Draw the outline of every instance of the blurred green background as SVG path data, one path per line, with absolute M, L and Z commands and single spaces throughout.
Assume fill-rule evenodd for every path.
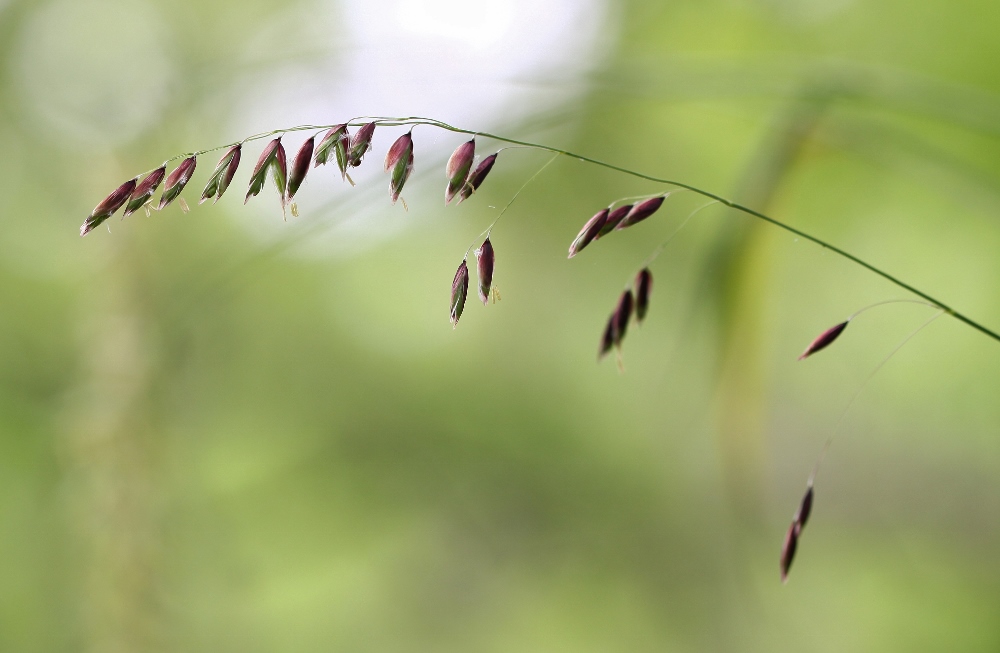
M 464 251 L 548 156 L 524 150 L 506 150 L 480 193 L 459 207 L 443 207 L 444 159 L 462 137 L 425 128 L 415 130 L 417 171 L 407 188 L 408 211 L 387 202 L 381 150 L 402 130 L 383 128 L 352 189 L 328 169 L 312 172 L 295 218 L 283 223 L 272 187 L 245 208 L 239 200 L 261 143 L 249 144 L 233 187 L 218 205 L 195 205 L 218 154 L 204 155 L 185 195 L 193 210 L 116 217 L 81 241 L 77 229 L 93 205 L 124 180 L 170 156 L 301 122 L 335 123 L 361 113 L 418 113 L 434 103 L 418 93 L 450 70 L 419 66 L 429 48 L 400 51 L 392 16 L 447 17 L 427 45 L 460 31 L 472 63 L 432 94 L 449 121 L 532 139 L 734 197 L 856 253 L 996 329 L 1000 327 L 1000 18 L 995 1 L 747 0 L 495 3 L 223 0 L 10 0 L 1 4 L 0 308 L 0 651 L 994 651 L 1000 649 L 1000 344 L 947 317 L 932 323 L 874 376 L 847 413 L 817 485 L 816 505 L 787 586 L 779 584 L 779 548 L 813 463 L 855 392 L 884 357 L 933 312 L 915 304 L 880 307 L 858 319 L 833 348 L 799 364 L 795 358 L 815 335 L 868 303 L 907 296 L 897 288 L 828 252 L 718 206 L 699 213 L 655 262 L 651 313 L 624 343 L 625 374 L 594 357 L 605 319 L 642 260 L 702 201 L 689 192 L 672 197 L 654 219 L 595 244 L 570 262 L 565 249 L 585 219 L 612 200 L 662 187 L 562 158 L 523 191 L 493 234 L 502 301 L 484 308 L 472 297 L 457 330 L 448 325 L 447 290 Z M 527 61 L 514 73 L 494 73 L 483 62 L 513 57 L 522 13 L 534 23 L 572 28 L 534 45 L 561 64 Z M 345 60 L 387 71 L 337 86 Z M 358 46 L 366 19 L 386 38 Z

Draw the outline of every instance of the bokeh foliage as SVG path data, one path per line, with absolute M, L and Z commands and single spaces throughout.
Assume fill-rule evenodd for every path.
M 330 257 L 302 248 L 364 207 L 389 207 L 384 188 L 340 188 L 332 205 L 308 206 L 269 243 L 243 223 L 281 218 L 240 206 L 248 163 L 220 204 L 131 218 L 80 240 L 76 229 L 91 206 L 126 177 L 178 152 L 226 142 L 235 87 L 253 84 L 257 72 L 334 45 L 289 37 L 273 48 L 236 47 L 236 41 L 263 42 L 310 6 L 260 0 L 102 0 L 103 13 L 73 33 L 82 58 L 99 59 L 109 39 L 127 39 L 122 71 L 171 70 L 169 85 L 151 92 L 160 118 L 149 126 L 113 112 L 116 78 L 65 80 L 57 57 L 43 58 L 44 27 L 74 3 L 11 0 L 0 12 L 2 38 L 0 208 L 0 651 L 328 651 L 995 650 L 1000 643 L 1000 543 L 999 344 L 945 317 L 924 331 L 872 380 L 848 414 L 817 486 L 816 506 L 787 587 L 778 585 L 778 548 L 813 461 L 854 392 L 883 357 L 929 314 L 908 305 L 880 308 L 859 319 L 831 349 L 802 364 L 794 360 L 813 336 L 868 303 L 903 295 L 849 262 L 719 207 L 701 212 L 657 261 L 651 314 L 625 341 L 625 374 L 594 360 L 603 322 L 640 261 L 701 201 L 679 193 L 652 219 L 565 260 L 565 249 L 581 224 L 609 200 L 659 188 L 563 158 L 523 192 L 493 235 L 502 302 L 485 308 L 472 300 L 455 332 L 448 325 L 446 293 L 463 251 L 547 156 L 523 151 L 504 153 L 481 193 L 457 209 L 441 207 L 443 171 L 416 168 L 403 232 L 353 256 Z M 989 1 L 820 3 L 803 0 L 654 2 L 620 2 L 618 46 L 576 103 L 530 125 L 506 125 L 507 131 L 736 197 L 871 260 L 994 327 L 1000 327 L 1000 179 L 997 15 Z M 99 128 L 71 134 L 45 116 L 52 98 L 77 102 Z M 186 195 L 191 203 L 215 159 L 206 156 Z M 306 183 L 341 184 L 331 173 Z

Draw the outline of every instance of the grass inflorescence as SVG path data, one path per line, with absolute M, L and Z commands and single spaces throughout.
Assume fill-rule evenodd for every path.
M 445 205 L 469 200 L 484 183 L 497 162 L 500 149 L 476 161 L 477 139 L 549 152 L 554 156 L 525 182 L 480 237 L 486 237 L 475 251 L 479 298 L 485 305 L 499 296 L 494 284 L 495 252 L 489 235 L 521 191 L 561 156 L 666 186 L 659 193 L 610 202 L 587 220 L 569 246 L 568 258 L 572 259 L 593 243 L 654 216 L 672 194 L 686 190 L 711 200 L 696 209 L 649 256 L 620 295 L 602 333 L 598 353 L 599 360 L 615 349 L 622 370 L 621 348 L 631 320 L 644 321 L 650 306 L 653 280 L 650 267 L 674 236 L 700 211 L 716 203 L 765 222 L 828 249 L 912 294 L 916 299 L 891 300 L 867 306 L 816 336 L 798 359 L 803 360 L 833 345 L 856 316 L 878 305 L 902 302 L 920 303 L 936 310 L 936 314 L 897 346 L 873 371 L 872 376 L 907 342 L 937 317 L 946 314 L 1000 343 L 1000 334 L 934 297 L 841 248 L 772 217 L 711 192 L 682 182 L 664 179 L 550 146 L 459 128 L 437 120 L 420 117 L 363 117 L 332 125 L 304 125 L 252 135 L 240 142 L 176 156 L 155 168 L 122 183 L 92 210 L 79 231 L 84 237 L 124 207 L 123 219 L 139 210 L 164 210 L 177 199 L 186 208 L 181 194 L 194 175 L 199 156 L 225 149 L 201 193 L 200 202 L 220 200 L 234 179 L 245 144 L 270 138 L 253 170 L 244 203 L 261 193 L 269 177 L 278 193 L 283 213 L 290 202 L 293 216 L 298 214 L 293 200 L 311 169 L 335 162 L 343 180 L 353 185 L 348 169 L 361 166 L 377 127 L 409 127 L 408 131 L 396 139 L 385 156 L 384 170 L 389 176 L 389 198 L 393 204 L 402 199 L 402 191 L 414 168 L 414 126 L 425 125 L 472 137 L 458 145 L 445 166 Z M 780 560 L 781 581 L 785 582 L 804 527 L 812 509 L 815 476 L 834 435 L 830 435 L 809 478 L 806 492 L 785 537 Z M 467 249 L 451 283 L 449 320 L 456 328 L 465 308 L 470 279 L 468 258 L 474 244 Z M 315 131 L 301 146 L 289 167 L 282 141 L 285 133 Z M 165 176 L 165 183 L 158 204 L 152 199 Z M 167 166 L 176 159 L 183 159 L 167 176 Z

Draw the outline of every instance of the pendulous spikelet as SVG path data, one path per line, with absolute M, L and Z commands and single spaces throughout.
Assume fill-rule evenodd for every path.
M 475 139 L 473 138 L 459 146 L 451 155 L 446 166 L 446 175 L 448 179 L 448 184 L 446 190 L 446 204 L 450 204 L 454 197 L 462 191 L 466 184 L 475 155 Z
M 218 201 L 229 186 L 236 172 L 240 162 L 242 146 L 237 143 L 229 148 L 219 161 L 209 181 L 203 190 L 199 203 L 202 203 L 214 197 L 213 203 Z
M 614 336 L 615 314 L 612 314 L 609 318 L 602 336 L 599 349 L 598 360 L 601 360 L 605 355 L 611 351 L 614 345 Z
M 165 166 L 162 166 L 149 174 L 135 187 L 130 196 L 123 214 L 123 218 L 127 217 L 142 207 L 149 201 L 163 179 L 165 172 Z
M 613 342 L 619 349 L 626 334 L 627 328 L 633 312 L 634 306 L 634 298 L 631 290 L 626 290 L 622 294 L 617 305 L 614 316 L 614 321 Z
M 798 360 L 802 360 L 824 349 L 834 342 L 841 334 L 849 323 L 849 321 L 845 321 L 828 329 L 822 333 L 813 341 L 809 345 L 803 353 L 799 356 Z
M 348 156 L 348 164 L 352 167 L 356 167 L 360 166 L 363 157 L 371 148 L 371 141 L 376 126 L 376 122 L 369 122 L 361 127 L 350 140 Z
M 412 152 L 413 144 L 412 135 L 412 131 L 404 134 L 395 140 L 386 155 L 384 166 L 384 172 L 388 172 L 401 163 L 405 164 L 408 154 Z
M 79 235 L 84 236 L 113 215 L 116 211 L 122 207 L 131 195 L 136 186 L 137 179 L 132 179 L 120 185 L 120 186 L 97 205 L 81 227 Z
M 483 159 L 475 169 L 470 173 L 464 186 L 461 191 L 459 203 L 467 199 L 476 191 L 477 191 L 495 164 L 498 153 L 495 153 Z
M 184 159 L 167 177 L 165 184 L 157 210 L 162 210 L 176 199 L 190 180 L 197 165 L 197 160 L 195 156 L 191 156 Z
M 481 246 L 475 252 L 477 260 L 478 286 L 479 297 L 483 304 L 487 305 L 491 290 L 495 263 L 495 252 L 488 236 Z
M 413 143 L 411 133 L 408 132 L 394 142 L 387 154 L 384 166 L 385 171 L 390 173 L 390 184 L 389 191 L 391 200 L 394 205 L 398 199 L 407 180 L 412 172 L 414 159 L 413 152 Z
M 336 146 L 340 143 L 347 132 L 347 124 L 339 124 L 329 129 L 320 141 L 319 145 L 315 148 L 314 161 L 314 167 L 326 164 L 329 159 L 329 155 L 335 151 Z
M 813 485 L 810 483 L 800 505 L 795 517 L 795 521 L 799 524 L 801 530 L 806 524 L 811 513 L 814 494 Z
M 252 173 L 247 194 L 245 199 L 245 203 L 252 197 L 258 195 L 262 188 L 266 179 L 268 172 L 277 158 L 278 151 L 281 146 L 281 136 L 271 141 L 262 152 Z M 283 196 L 284 190 L 283 186 L 279 189 Z
M 798 540 L 807 522 L 811 512 L 814 494 L 813 486 L 811 479 L 805 494 L 802 499 L 787 533 L 782 549 L 780 561 L 781 577 L 782 584 L 787 582 L 788 573 L 796 552 Z
M 450 319 L 454 330 L 463 312 L 467 295 L 469 280 L 469 275 L 466 258 L 462 262 L 457 270 L 452 283 L 450 302 Z
M 286 153 L 283 145 L 279 142 L 276 149 L 274 160 L 271 165 L 272 176 L 280 197 L 284 205 L 286 195 L 288 175 Z
M 617 208 L 610 212 L 603 226 L 595 239 L 597 239 L 609 233 L 617 227 L 633 207 L 634 206 L 630 204 Z
M 796 552 L 798 538 L 800 531 L 800 527 L 797 522 L 793 521 L 787 532 L 782 548 L 780 560 L 781 582 L 783 583 L 787 582 L 788 573 Z
M 569 247 L 568 258 L 572 258 L 576 255 L 591 242 L 594 240 L 604 225 L 609 214 L 609 209 L 603 209 L 587 221 Z
M 646 219 L 656 212 L 664 202 L 666 196 L 659 196 L 644 201 L 634 205 L 627 214 L 615 228 L 619 230 L 626 228 Z
M 648 308 L 652 285 L 652 275 L 648 268 L 643 268 L 638 274 L 635 280 L 635 309 L 637 321 L 641 323 L 644 318 Z
M 294 197 L 301 185 L 307 175 L 313 154 L 315 137 L 312 137 L 305 141 L 298 151 L 292 165 L 288 180 L 287 197 L 290 200 Z

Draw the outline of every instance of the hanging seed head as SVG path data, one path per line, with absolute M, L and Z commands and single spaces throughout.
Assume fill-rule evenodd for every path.
M 345 132 L 334 147 L 335 156 L 337 164 L 342 176 L 342 180 L 349 179 L 347 172 L 349 165 L 350 135 Z
M 178 197 L 192 176 L 197 164 L 197 160 L 194 155 L 183 160 L 167 177 L 166 181 L 159 205 L 157 210 L 162 210 Z
M 371 147 L 371 141 L 376 124 L 375 122 L 371 122 L 364 125 L 358 130 L 350 141 L 348 162 L 351 167 L 357 167 L 361 164 L 363 156 Z
M 410 152 L 407 163 L 404 167 L 401 161 L 394 170 L 390 180 L 390 197 L 393 205 L 399 199 L 402 189 L 412 172 L 414 163 L 414 155 Z
M 649 217 L 658 210 L 665 200 L 665 196 L 659 196 L 644 201 L 634 205 L 628 213 L 615 228 L 618 229 L 623 229 L 633 225 Z
M 830 345 L 836 340 L 848 325 L 849 321 L 845 321 L 830 328 L 819 335 L 806 349 L 799 357 L 798 360 L 802 360 L 823 349 Z
M 408 132 L 396 139 L 388 151 L 386 157 L 384 164 L 384 171 L 388 172 L 402 162 L 404 167 L 408 159 L 408 154 L 412 151 L 413 143 L 411 133 Z
M 592 217 L 583 227 L 569 247 L 569 251 L 568 258 L 572 258 L 584 248 L 592 241 L 593 241 L 604 225 L 609 213 L 609 209 L 603 209 Z
M 614 347 L 614 339 L 616 315 L 612 314 L 609 318 L 605 329 L 602 336 L 599 349 L 598 360 L 601 360 Z
M 285 202 L 288 175 L 287 170 L 286 152 L 281 143 L 279 142 L 276 149 L 274 160 L 271 165 L 273 179 L 283 203 Z
M 474 138 L 457 147 L 446 164 L 446 175 L 448 179 L 448 184 L 446 190 L 446 204 L 450 204 L 454 197 L 465 187 L 475 155 L 475 140 Z
M 240 162 L 242 145 L 236 144 L 229 148 L 219 161 L 202 193 L 199 203 L 202 203 L 214 197 L 213 203 L 218 201 L 229 186 L 236 172 Z
M 627 329 L 634 307 L 634 298 L 631 290 L 626 290 L 621 296 L 615 311 L 613 340 L 615 345 L 620 347 L 623 340 L 626 334 Z
M 459 203 L 470 197 L 481 185 L 491 170 L 499 153 L 495 153 L 483 159 L 475 169 L 470 174 L 464 187 L 462 188 Z
M 647 311 L 648 307 L 652 284 L 652 275 L 648 268 L 643 268 L 638 274 L 635 280 L 635 308 L 637 321 L 641 323 L 644 318 Z
M 407 133 L 396 140 L 387 154 L 385 165 L 385 170 L 390 172 L 390 197 L 393 204 L 397 201 L 405 184 L 413 169 L 413 144 L 411 135 Z
M 84 236 L 102 223 L 114 214 L 118 209 L 122 207 L 131 195 L 136 186 L 137 179 L 131 179 L 120 186 L 97 205 L 81 227 L 80 234 Z
M 331 154 L 347 133 L 347 124 L 340 124 L 334 126 L 324 135 L 319 144 L 315 149 L 314 166 L 317 167 L 327 163 Z
M 241 157 L 241 145 L 237 144 L 231 150 L 231 155 L 223 175 L 219 183 L 215 201 L 218 201 L 224 193 L 232 181 L 237 171 Z
M 616 208 L 610 212 L 603 226 L 595 239 L 598 239 L 616 228 L 629 212 L 632 208 L 631 204 Z
M 787 532 L 782 548 L 780 561 L 781 581 L 783 583 L 787 582 L 788 573 L 796 552 L 797 542 L 800 532 L 800 525 L 796 522 L 792 522 Z
M 454 328 L 455 328 L 463 312 L 467 295 L 469 280 L 469 274 L 466 260 L 464 258 L 454 277 L 451 289 L 450 314 L 450 320 Z
M 165 167 L 162 166 L 146 176 L 135 188 L 131 194 L 123 214 L 123 218 L 129 216 L 147 203 L 155 192 L 163 178 L 165 174 Z
M 495 254 L 491 242 L 488 237 L 475 252 L 477 260 L 477 269 L 479 285 L 479 296 L 483 304 L 487 305 L 492 285 L 493 275 L 495 263 Z
M 245 200 L 245 204 L 251 197 L 258 195 L 264 184 L 268 172 L 276 158 L 278 150 L 281 144 L 281 136 L 271 141 L 265 148 L 261 154 L 251 176 L 249 187 Z
M 292 166 L 290 175 L 288 181 L 288 191 L 287 195 L 288 199 L 292 199 L 301 185 L 307 175 L 312 158 L 314 149 L 314 136 L 305 141 L 298 151 Z
M 800 533 L 805 525 L 810 515 L 813 501 L 814 492 L 812 484 L 810 484 L 801 502 L 798 510 L 795 516 L 795 523 L 798 524 Z

